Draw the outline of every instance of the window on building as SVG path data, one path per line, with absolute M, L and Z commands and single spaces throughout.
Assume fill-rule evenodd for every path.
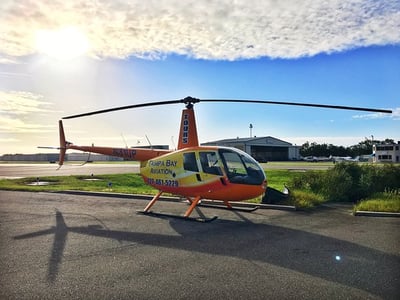
M 394 147 L 393 146 L 389 146 L 385 145 L 386 146 L 378 146 L 375 148 L 379 151 L 393 151 Z
M 379 155 L 378 158 L 380 160 L 392 160 L 392 155 Z

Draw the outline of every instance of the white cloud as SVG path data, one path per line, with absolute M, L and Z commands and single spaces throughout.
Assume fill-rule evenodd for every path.
M 44 101 L 42 95 L 21 91 L 0 91 L 0 133 L 12 134 L 19 133 L 45 133 L 54 132 L 56 126 L 52 125 L 47 125 L 43 123 L 46 122 L 47 118 L 43 119 L 39 115 L 53 112 L 47 108 L 51 103 Z
M 43 107 L 50 105 L 50 103 L 42 100 L 43 96 L 35 94 L 29 92 L 19 91 L 10 91 L 6 92 L 4 91 L 0 91 L 0 113 L 3 114 L 22 115 L 30 113 L 40 113 L 49 112 L 49 110 Z
M 397 121 L 400 120 L 400 107 L 398 107 L 393 109 L 392 110 L 392 114 L 382 113 L 371 113 L 359 115 L 354 115 L 353 118 L 356 119 L 369 119 L 367 120 L 374 119 L 378 119 L 389 118 Z
M 11 143 L 18 142 L 21 141 L 15 138 L 1 138 L 0 136 L 0 142 L 3 143 Z
M 36 124 L 29 122 L 27 122 L 22 119 L 2 116 L 0 116 L 0 133 L 14 133 L 12 134 L 19 133 L 47 133 L 54 132 L 57 126 L 49 125 Z
M 0 56 L 0 64 L 8 65 L 11 64 L 19 64 L 22 62 L 19 62 L 16 58 L 12 57 Z
M 187 0 L 144 1 L 140 0 L 100 0 L 96 1 L 78 0 L 65 1 L 45 0 L 5 0 L 0 9 L 0 52 L 10 56 L 20 56 L 35 53 L 35 35 L 37 31 L 72 26 L 79 28 L 88 38 L 93 56 L 123 58 L 130 56 L 153 58 L 161 58 L 167 54 L 173 53 L 206 59 L 218 59 L 233 60 L 243 58 L 254 58 L 263 56 L 287 58 L 294 58 L 338 51 L 371 45 L 400 44 L 400 2 L 396 0 L 377 1 L 373 0 L 305 0 L 301 1 L 289 0 L 272 1 L 242 0 L 233 1 L 227 0 L 209 1 Z

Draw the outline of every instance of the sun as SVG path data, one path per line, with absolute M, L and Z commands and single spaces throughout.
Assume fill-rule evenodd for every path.
M 55 30 L 39 30 L 36 35 L 36 48 L 38 52 L 43 53 L 60 60 L 68 60 L 82 55 L 88 52 L 89 46 L 88 40 L 84 33 L 75 27 L 66 27 Z

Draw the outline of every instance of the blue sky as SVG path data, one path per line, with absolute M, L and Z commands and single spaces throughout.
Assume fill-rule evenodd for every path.
M 268 105 L 198 103 L 195 107 L 200 143 L 219 139 L 249 136 L 249 123 L 253 124 L 252 134 L 258 136 L 273 136 L 298 145 L 307 141 L 349 146 L 368 138 L 400 140 L 400 3 L 396 1 L 311 1 L 276 1 L 237 1 L 234 6 L 228 1 L 71 1 L 62 4 L 51 1 L 36 1 L 37 5 L 23 0 L 4 2 L 0 7 L 2 16 L 0 23 L 0 153 L 36 153 L 38 145 L 58 145 L 57 121 L 63 116 L 117 106 L 146 102 L 180 99 L 189 95 L 198 98 L 249 99 L 315 103 L 392 109 L 394 113 L 387 115 L 350 111 Z M 124 146 L 147 145 L 146 134 L 153 144 L 169 144 L 172 148 L 177 136 L 181 109 L 180 104 L 119 112 L 64 121 L 67 139 L 77 144 Z

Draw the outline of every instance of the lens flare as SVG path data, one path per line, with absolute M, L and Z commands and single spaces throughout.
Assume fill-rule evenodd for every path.
M 36 48 L 39 52 L 61 60 L 66 60 L 71 59 L 84 54 L 88 51 L 89 47 L 88 39 L 86 37 L 84 33 L 77 28 L 73 27 L 67 27 L 54 30 L 41 30 L 36 33 Z

